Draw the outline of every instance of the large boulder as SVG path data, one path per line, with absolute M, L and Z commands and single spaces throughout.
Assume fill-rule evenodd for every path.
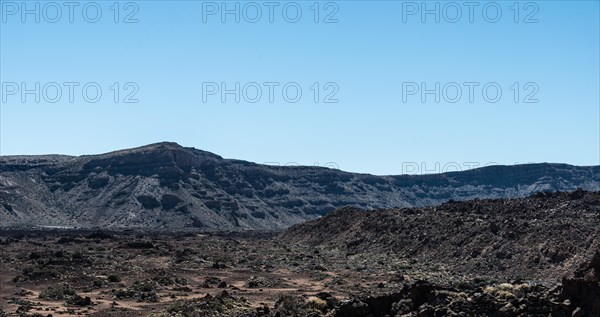
M 598 250 L 590 261 L 581 265 L 579 269 L 576 270 L 572 276 L 564 277 L 562 281 L 563 287 L 563 295 L 569 298 L 573 306 L 577 311 L 579 316 L 600 316 L 600 250 Z

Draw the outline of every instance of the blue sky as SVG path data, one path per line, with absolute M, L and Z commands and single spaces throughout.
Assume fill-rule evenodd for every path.
M 114 6 L 114 1 L 75 2 L 71 23 L 69 8 L 62 2 L 56 2 L 62 13 L 50 2 L 28 1 L 26 9 L 40 12 L 22 15 L 21 1 L 0 0 L 0 66 L 1 86 L 0 151 L 2 155 L 56 153 L 76 155 L 98 153 L 167 140 L 210 151 L 225 157 L 274 164 L 324 165 L 333 161 L 341 170 L 378 174 L 429 173 L 483 165 L 537 162 L 558 162 L 579 165 L 600 165 L 599 1 L 581 1 L 495 2 L 476 2 L 471 15 L 465 2 L 433 2 L 387 1 L 318 1 L 318 17 L 313 1 L 227 2 L 225 9 L 234 10 L 237 3 L 240 13 L 221 16 L 223 1 L 123 1 Z M 239 82 L 239 104 L 234 93 L 221 95 L 222 88 L 234 90 Z M 24 95 L 22 87 L 33 91 L 39 82 L 39 92 Z M 438 83 L 440 91 L 422 95 L 422 88 L 435 90 Z M 422 17 L 422 10 L 437 10 L 438 23 L 433 12 Z M 273 101 L 269 100 L 269 87 L 273 88 Z M 469 100 L 469 86 L 473 89 L 473 101 Z M 103 91 L 99 97 L 95 94 L 97 86 Z M 74 89 L 72 103 L 68 87 Z M 262 16 L 255 15 L 259 6 Z M 303 94 L 296 96 L 298 86 Z

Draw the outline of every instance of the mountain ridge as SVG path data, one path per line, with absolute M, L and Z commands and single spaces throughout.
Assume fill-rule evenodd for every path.
M 162 141 L 141 146 L 95 154 L 74 155 L 60 154 L 39 154 L 17 155 L 0 155 L 0 161 L 8 159 L 15 159 L 58 158 L 66 160 L 64 161 L 98 157 L 105 157 L 130 153 L 141 152 L 147 152 L 151 150 L 167 149 L 172 150 L 186 150 L 204 154 L 219 159 L 225 160 L 271 167 L 276 167 L 293 168 L 297 167 L 304 168 L 314 168 L 333 169 L 329 167 L 306 165 L 299 165 L 279 166 L 257 163 L 241 159 L 229 158 L 225 158 L 214 153 L 190 147 L 183 146 L 175 142 L 167 141 Z M 536 163 L 509 164 L 499 164 L 476 167 L 462 171 L 450 171 L 439 173 L 413 174 L 377 174 L 339 170 L 342 172 L 361 175 L 368 175 L 380 177 L 426 177 L 426 176 L 463 173 L 471 171 L 484 170 L 492 168 L 509 168 L 517 166 L 521 167 L 526 166 L 534 166 L 547 165 L 569 167 L 591 168 L 600 167 L 600 165 L 575 165 L 566 163 L 550 162 L 534 162 Z
M 0 156 L 0 227 L 52 225 L 86 227 L 219 230 L 224 229 L 279 229 L 324 215 L 340 207 L 353 206 L 368 209 L 399 207 L 419 207 L 439 204 L 449 200 L 464 200 L 476 198 L 500 198 L 523 197 L 542 191 L 572 191 L 579 187 L 589 190 L 600 190 L 600 166 L 579 167 L 560 163 L 544 163 L 488 166 L 460 172 L 450 172 L 439 174 L 378 176 L 369 174 L 352 173 L 326 167 L 306 166 L 270 166 L 240 160 L 223 158 L 219 155 L 169 142 L 162 142 L 95 155 L 69 156 L 58 155 L 14 156 Z

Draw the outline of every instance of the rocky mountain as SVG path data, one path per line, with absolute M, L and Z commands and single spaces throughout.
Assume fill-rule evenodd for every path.
M 287 243 L 299 243 L 314 247 L 339 249 L 349 255 L 360 254 L 391 254 L 418 263 L 427 263 L 437 266 L 436 270 L 456 277 L 474 273 L 483 275 L 517 279 L 522 278 L 533 280 L 551 280 L 574 271 L 584 259 L 590 259 L 600 248 L 600 192 L 588 192 L 580 190 L 568 193 L 539 193 L 527 198 L 461 201 L 451 201 L 434 207 L 386 209 L 366 212 L 352 207 L 342 208 L 322 218 L 296 225 L 283 232 L 280 238 Z
M 437 205 L 449 200 L 520 197 L 543 191 L 569 191 L 579 187 L 591 190 L 600 190 L 600 166 L 579 167 L 562 164 L 535 164 L 508 166 L 494 166 L 466 171 L 432 175 L 379 176 L 350 173 L 328 168 L 290 166 L 286 167 L 262 165 L 239 160 L 226 159 L 211 153 L 170 143 L 160 143 L 99 155 L 74 157 L 57 155 L 0 157 L 0 226 L 41 226 L 172 229 L 199 228 L 204 230 L 217 229 L 279 229 L 327 214 L 340 207 L 351 206 L 365 209 Z

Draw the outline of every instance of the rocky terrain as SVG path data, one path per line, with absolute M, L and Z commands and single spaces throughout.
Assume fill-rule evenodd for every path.
M 185 148 L 173 143 L 161 143 L 100 155 L 75 157 L 57 155 L 0 157 L 0 227 L 16 227 L 51 226 L 89 228 L 146 228 L 156 230 L 280 229 L 327 214 L 342 206 L 352 206 L 364 209 L 431 206 L 453 199 L 496 198 L 524 197 L 536 192 L 551 191 L 571 191 L 579 187 L 589 190 L 600 190 L 600 167 L 578 167 L 561 164 L 536 164 L 509 166 L 494 166 L 467 171 L 432 175 L 377 176 L 349 173 L 329 168 L 288 166 L 284 167 L 262 165 L 238 160 L 224 159 L 214 154 L 191 148 Z
M 600 192 L 589 192 L 579 190 L 569 193 L 539 193 L 525 199 L 500 199 L 494 200 L 452 201 L 433 207 L 411 208 L 398 208 L 365 212 L 366 211 L 348 207 L 338 210 L 320 219 L 293 226 L 280 236 L 286 242 L 337 249 L 348 254 L 387 254 L 422 263 L 431 263 L 435 265 L 432 269 L 446 276 L 459 276 L 473 272 L 499 278 L 523 279 L 550 282 L 563 275 L 573 271 L 583 260 L 591 258 L 600 247 Z
M 193 317 L 202 316 L 284 317 L 489 316 L 600 317 L 600 248 L 598 237 L 600 210 L 600 192 L 591 193 L 579 190 L 571 193 L 539 194 L 526 199 L 482 200 L 447 203 L 434 208 L 395 209 L 367 212 L 345 208 L 317 220 L 295 226 L 280 234 L 249 232 L 211 233 L 164 233 L 138 230 L 112 231 L 75 230 L 71 229 L 0 230 L 0 316 L 115 316 Z

